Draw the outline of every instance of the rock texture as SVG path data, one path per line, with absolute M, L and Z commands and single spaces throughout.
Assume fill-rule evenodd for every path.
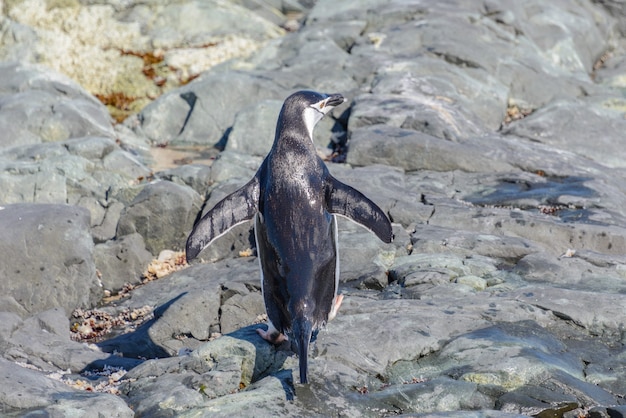
M 23 0 L 4 2 L 0 19 L 0 289 L 0 411 L 7 416 L 107 416 L 131 417 L 242 416 L 597 417 L 617 417 L 626 415 L 626 157 L 623 144 L 626 127 L 626 11 L 620 1 L 490 1 L 408 2 L 400 0 L 310 1 L 185 0 L 176 2 Z M 254 331 L 266 324 L 253 236 L 248 223 L 231 230 L 201 254 L 202 262 L 187 267 L 181 251 L 196 218 L 253 176 L 271 144 L 276 118 L 285 96 L 302 88 L 345 95 L 349 100 L 319 124 L 314 140 L 333 175 L 361 190 L 383 208 L 393 222 L 395 242 L 385 245 L 360 226 L 340 219 L 340 291 L 346 296 L 340 312 L 311 346 L 309 385 L 298 385 L 297 362 L 288 343 L 272 347 Z

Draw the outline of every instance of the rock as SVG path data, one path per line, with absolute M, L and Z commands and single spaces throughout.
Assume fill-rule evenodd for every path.
M 120 149 L 116 149 L 105 156 L 102 160 L 103 168 L 108 171 L 113 172 L 121 172 L 136 180 L 140 181 L 151 176 L 151 171 L 144 164 L 131 154 Z
M 142 190 L 122 213 L 118 224 L 117 233 L 119 237 L 135 233 L 141 234 L 144 239 L 147 250 L 156 256 L 161 250 L 168 249 L 179 250 L 184 248 L 187 236 L 192 227 L 196 215 L 200 208 L 200 198 L 194 190 L 186 186 L 182 186 L 166 181 L 156 181 L 145 186 Z
M 526 301 L 542 309 L 552 311 L 556 316 L 580 325 L 594 334 L 599 335 L 606 335 L 610 337 L 616 337 L 616 327 L 625 309 L 621 303 L 622 299 L 621 295 L 606 294 L 557 288 L 538 288 L 529 287 L 513 292 L 516 299 Z M 589 300 L 600 295 L 606 305 L 601 308 L 596 304 L 589 303 Z M 583 310 L 579 309 L 580 304 L 587 307 Z
M 87 345 L 70 340 L 69 322 L 64 311 L 58 307 L 40 313 L 15 324 L 13 329 L 5 335 L 5 349 L 3 355 L 6 359 L 26 364 L 36 369 L 48 372 L 69 371 L 78 373 L 95 363 L 107 359 L 108 355 Z M 111 360 L 111 364 L 116 362 Z
M 240 72 L 211 74 L 193 81 L 180 90 L 165 94 L 159 101 L 149 105 L 138 115 L 136 122 L 131 120 L 129 124 L 138 123 L 136 129 L 153 143 L 192 144 L 215 145 L 223 136 L 225 131 L 232 126 L 237 112 L 245 106 L 264 100 L 282 97 L 281 92 L 273 83 L 260 77 Z
M 1 402 L 10 415 L 92 415 L 106 411 L 151 416 L 331 416 L 362 417 L 396 415 L 435 417 L 609 416 L 622 414 L 626 375 L 623 326 L 626 254 L 625 169 L 622 164 L 624 47 L 620 7 L 608 2 L 468 1 L 410 4 L 401 0 L 228 2 L 185 0 L 170 4 L 123 1 L 49 2 L 31 0 L 7 4 L 0 22 L 0 97 L 5 143 L 0 149 L 0 218 L 6 221 L 0 273 L 12 287 L 0 289 L 0 373 L 20 381 L 0 391 Z M 193 266 L 184 266 L 181 250 L 195 219 L 253 176 L 270 146 L 280 102 L 299 88 L 343 93 L 349 100 L 317 129 L 315 141 L 326 158 L 349 163 L 328 163 L 329 172 L 374 200 L 393 221 L 394 243 L 385 245 L 364 228 L 339 220 L 341 310 L 311 342 L 309 358 L 310 385 L 298 385 L 298 361 L 288 342 L 276 348 L 255 333 L 266 325 L 251 223 L 242 224 L 211 244 Z M 60 273 L 40 283 L 44 293 L 29 291 L 28 281 L 16 280 L 14 271 L 28 264 L 23 255 L 53 254 Z M 102 277 L 106 288 L 137 280 L 144 245 L 158 258 L 145 281 L 105 302 L 94 296 L 96 268 L 111 271 Z M 95 343 L 70 342 L 87 324 L 78 323 L 98 302 L 101 315 L 121 323 Z M 158 151 L 191 155 L 166 170 Z M 59 207 L 74 223 L 60 226 L 67 218 L 38 218 Z M 116 110 L 114 127 L 104 108 L 87 90 Z M 38 225 L 56 227 L 54 239 L 46 240 Z M 26 229 L 17 219 L 32 211 L 37 214 Z M 86 80 L 81 86 L 54 71 L 60 70 Z M 31 236 L 30 254 L 20 247 L 21 236 Z M 57 70 L 30 66 L 33 61 L 47 63 Z M 50 298 L 24 303 L 35 294 Z M 88 39 L 95 29 L 108 35 Z
M 225 183 L 237 181 L 241 182 L 241 186 L 248 182 L 256 173 L 262 162 L 261 158 L 244 153 L 240 153 L 235 151 L 225 150 L 220 154 L 211 167 L 210 183 Z M 220 201 L 211 195 L 207 203 L 208 209 Z M 220 193 L 220 200 L 227 195 Z M 226 187 L 222 184 L 219 184 L 218 187 Z M 213 195 L 213 190 L 209 189 Z M 203 191 L 206 192 L 207 188 Z
M 232 129 L 229 134 L 226 149 L 252 155 L 260 156 L 264 157 L 269 151 L 272 145 L 276 128 L 276 122 L 282 106 L 282 101 L 278 100 L 266 100 L 256 104 L 245 108 L 236 114 Z
M 203 196 L 206 192 L 207 188 L 210 184 L 211 172 L 212 171 L 211 166 L 208 166 L 200 164 L 187 164 L 175 168 L 166 170 L 159 173 L 160 178 L 182 185 L 187 185 L 196 191 L 199 195 Z
M 221 333 L 231 333 L 258 320 L 266 313 L 262 293 L 258 290 L 254 292 L 244 292 L 233 295 L 222 302 L 220 323 Z M 228 284 L 226 284 L 226 290 L 228 290 Z
M 234 317 L 220 310 L 227 298 L 222 296 L 222 287 L 232 286 L 232 282 L 244 282 L 251 288 L 258 288 L 255 299 L 257 304 L 260 293 L 260 283 L 258 273 L 258 261 L 242 258 L 213 264 L 200 264 L 173 273 L 165 280 L 155 280 L 133 291 L 131 297 L 119 305 L 116 309 L 134 309 L 146 306 L 155 306 L 155 319 L 146 323 L 135 332 L 126 334 L 104 341 L 99 344 L 103 351 L 124 353 L 126 357 L 164 357 L 177 354 L 182 350 L 196 348 L 201 342 L 209 339 L 213 334 L 222 332 L 222 319 L 227 327 L 236 322 L 248 326 L 258 321 L 256 310 L 246 315 L 238 313 Z M 150 351 L 143 346 L 151 345 Z
M 64 73 L 110 104 L 118 120 L 138 111 L 162 92 L 182 85 L 202 72 L 227 59 L 248 55 L 269 40 L 283 33 L 279 27 L 234 3 L 217 0 L 208 2 L 186 1 L 179 4 L 166 5 L 137 3 L 73 3 L 49 6 L 44 0 L 30 0 L 27 5 L 17 4 L 7 7 L 5 23 L 11 36 L 3 38 L 0 44 L 0 55 L 5 60 L 10 59 L 42 64 Z M 72 20 L 72 26 L 65 27 L 60 23 Z M 110 35 L 104 38 L 98 35 L 103 31 Z
M 391 409 L 397 408 L 403 411 L 421 414 L 443 410 L 477 410 L 490 408 L 491 402 L 488 396 L 480 392 L 477 385 L 442 377 L 424 383 L 404 384 L 391 386 L 371 395 L 368 400 L 386 405 Z M 447 396 L 450 393 L 456 393 L 454 397 Z
M 4 382 L 10 382 L 10 384 L 4 384 L 0 393 L 0 404 L 6 414 L 20 414 L 28 410 L 30 415 L 39 413 L 47 415 L 65 414 L 69 411 L 76 414 L 85 415 L 96 415 L 103 411 L 113 417 L 131 417 L 135 415 L 122 399 L 111 394 L 92 393 L 70 388 L 67 384 L 49 377 L 41 372 L 29 369 L 0 358 L 0 379 Z
M 388 285 L 388 278 L 387 273 L 397 254 L 407 253 L 393 244 L 385 244 L 369 231 L 355 223 L 338 217 L 339 237 L 339 252 L 340 282 L 352 284 L 356 281 L 356 285 L 371 289 L 382 290 Z
M 94 260 L 99 273 L 104 289 L 115 292 L 119 291 L 126 283 L 135 284 L 141 283 L 142 276 L 153 257 L 145 248 L 143 237 L 136 232 L 135 234 L 125 235 L 118 240 L 96 245 L 94 249 Z
M 102 292 L 96 277 L 96 270 L 93 258 L 93 244 L 89 231 L 89 214 L 85 209 L 64 205 L 48 205 L 17 204 L 4 206 L 0 213 L 0 222 L 5 238 L 0 246 L 2 259 L 0 270 L 4 279 L 0 285 L 4 294 L 8 295 L 32 315 L 53 307 L 62 307 L 68 315 L 76 307 L 88 307 L 96 303 L 101 296 Z
M 420 93 L 410 95 L 390 94 L 362 95 L 355 99 L 355 104 L 350 117 L 349 130 L 353 131 L 366 126 L 383 124 L 387 127 L 392 127 L 422 132 L 430 136 L 452 141 L 456 141 L 460 139 L 479 135 L 484 129 L 475 121 L 462 116 L 458 111 L 443 100 L 438 100 Z
M 101 223 L 92 227 L 92 234 L 95 244 L 103 243 L 115 238 L 118 223 L 125 205 L 118 201 L 112 200 L 107 207 Z
M 275 350 L 273 346 L 260 338 L 252 327 L 239 332 L 224 336 L 204 344 L 196 349 L 188 356 L 147 361 L 128 374 L 129 381 L 126 390 L 134 410 L 142 414 L 156 414 L 163 417 L 164 410 L 170 412 L 203 408 L 211 409 L 219 413 L 224 408 L 232 403 L 218 400 L 226 395 L 243 398 L 254 397 L 255 391 L 262 383 L 251 385 L 253 381 L 259 380 L 280 365 L 284 359 L 284 354 Z M 273 390 L 263 391 L 262 399 L 271 398 L 284 398 L 282 386 L 271 385 Z M 157 409 L 154 396 L 166 387 L 169 388 L 167 392 L 173 395 L 161 401 Z M 238 402 L 234 402 L 235 411 L 239 409 Z M 220 409 L 213 405 L 221 405 Z M 250 391 L 250 396 L 246 395 Z
M 418 64 L 413 61 L 396 61 L 379 69 L 373 82 L 373 93 L 377 95 L 395 95 L 399 99 L 404 99 L 408 96 L 419 102 L 423 113 L 429 112 L 436 116 L 427 118 L 429 126 L 420 127 L 413 122 L 414 129 L 442 138 L 442 131 L 437 132 L 435 127 L 429 127 L 433 119 L 439 118 L 440 129 L 453 131 L 453 137 L 467 136 L 469 132 L 465 128 L 462 132 L 450 122 L 455 113 L 460 114 L 458 119 L 476 120 L 475 124 L 493 130 L 499 128 L 505 115 L 508 88 L 485 70 L 461 67 L 440 59 L 425 57 Z M 470 110 L 477 114 L 467 114 Z M 402 124 L 407 124 L 406 119 Z
M 444 228 L 428 225 L 419 225 L 411 235 L 412 252 L 420 254 L 429 253 L 451 252 L 459 255 L 463 255 L 467 258 L 474 257 L 478 255 L 495 258 L 504 263 L 516 263 L 528 255 L 542 250 L 531 241 L 511 236 L 491 235 L 448 228 Z
M 362 166 L 376 164 L 383 164 L 402 168 L 407 171 L 423 170 L 444 171 L 459 170 L 473 172 L 481 171 L 487 167 L 494 171 L 509 171 L 513 168 L 505 163 L 493 160 L 485 156 L 484 150 L 471 144 L 459 143 L 436 138 L 429 135 L 384 124 L 353 130 L 350 145 L 350 151 L 347 161 L 351 165 Z
M 626 122 L 622 116 L 622 111 L 617 112 L 578 102 L 568 101 L 566 102 L 555 102 L 548 106 L 537 111 L 530 116 L 512 124 L 505 130 L 505 134 L 512 134 L 550 145 L 555 148 L 567 150 L 583 155 L 603 165 L 611 167 L 624 167 L 622 149 L 610 139 L 626 128 Z M 598 138 L 593 145 L 589 144 L 588 137 Z M 597 141 L 607 141 L 601 146 Z
M 1 145 L 7 147 L 12 145 L 58 141 L 93 135 L 114 136 L 108 113 L 103 105 L 97 101 L 73 81 L 59 74 L 51 73 L 40 67 L 5 63 L 0 68 L 3 80 L 0 90 L 0 101 L 2 108 L 0 112 L 0 126 L 5 135 Z
M 485 290 L 487 286 L 487 282 L 484 278 L 472 275 L 467 275 L 456 278 L 455 282 L 461 284 L 469 286 L 478 291 Z

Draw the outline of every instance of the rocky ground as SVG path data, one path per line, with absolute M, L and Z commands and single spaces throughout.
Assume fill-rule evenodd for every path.
M 0 409 L 2 416 L 94 416 L 109 417 L 274 416 L 567 417 L 624 417 L 626 411 L 626 9 L 622 1 L 470 1 L 425 2 L 400 0 L 334 1 L 181 1 L 19 0 L 0 2 L 0 301 Z M 201 254 L 202 262 L 186 267 L 181 249 L 196 217 L 252 176 L 271 144 L 278 110 L 286 95 L 303 88 L 344 95 L 350 100 L 318 125 L 315 140 L 335 177 L 363 191 L 387 212 L 394 223 L 395 243 L 383 244 L 363 228 L 342 219 L 340 229 L 342 309 L 311 347 L 309 385 L 298 385 L 297 361 L 286 346 L 273 347 L 255 334 L 265 321 L 257 262 L 248 224 L 232 230 Z

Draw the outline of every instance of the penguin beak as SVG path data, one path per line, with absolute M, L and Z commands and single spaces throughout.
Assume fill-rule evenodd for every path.
M 324 99 L 319 102 L 312 105 L 311 106 L 323 115 L 328 114 L 332 109 L 341 104 L 345 101 L 344 97 L 340 94 L 334 94 L 330 95 L 326 95 L 325 99 Z
M 325 106 L 328 106 L 335 107 L 341 104 L 345 101 L 345 98 L 340 94 L 331 94 L 325 101 Z

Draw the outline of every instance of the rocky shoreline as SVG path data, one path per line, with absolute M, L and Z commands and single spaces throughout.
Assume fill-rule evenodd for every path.
M 0 25 L 0 203 L 0 413 L 4 416 L 60 416 L 153 417 L 229 416 L 610 417 L 626 416 L 626 99 L 626 7 L 618 1 L 455 1 L 445 2 L 290 0 L 264 2 L 214 0 L 169 2 L 24 0 L 3 3 Z M 252 177 L 270 146 L 280 104 L 293 91 L 305 88 L 343 95 L 350 99 L 316 127 L 315 142 L 334 176 L 364 192 L 391 217 L 396 240 L 383 245 L 366 230 L 343 219 L 340 223 L 341 291 L 346 295 L 340 312 L 311 346 L 309 385 L 298 385 L 296 360 L 286 345 L 271 346 L 254 332 L 266 321 L 250 224 L 235 228 L 200 254 L 201 262 L 187 267 L 181 250 L 197 216 Z

